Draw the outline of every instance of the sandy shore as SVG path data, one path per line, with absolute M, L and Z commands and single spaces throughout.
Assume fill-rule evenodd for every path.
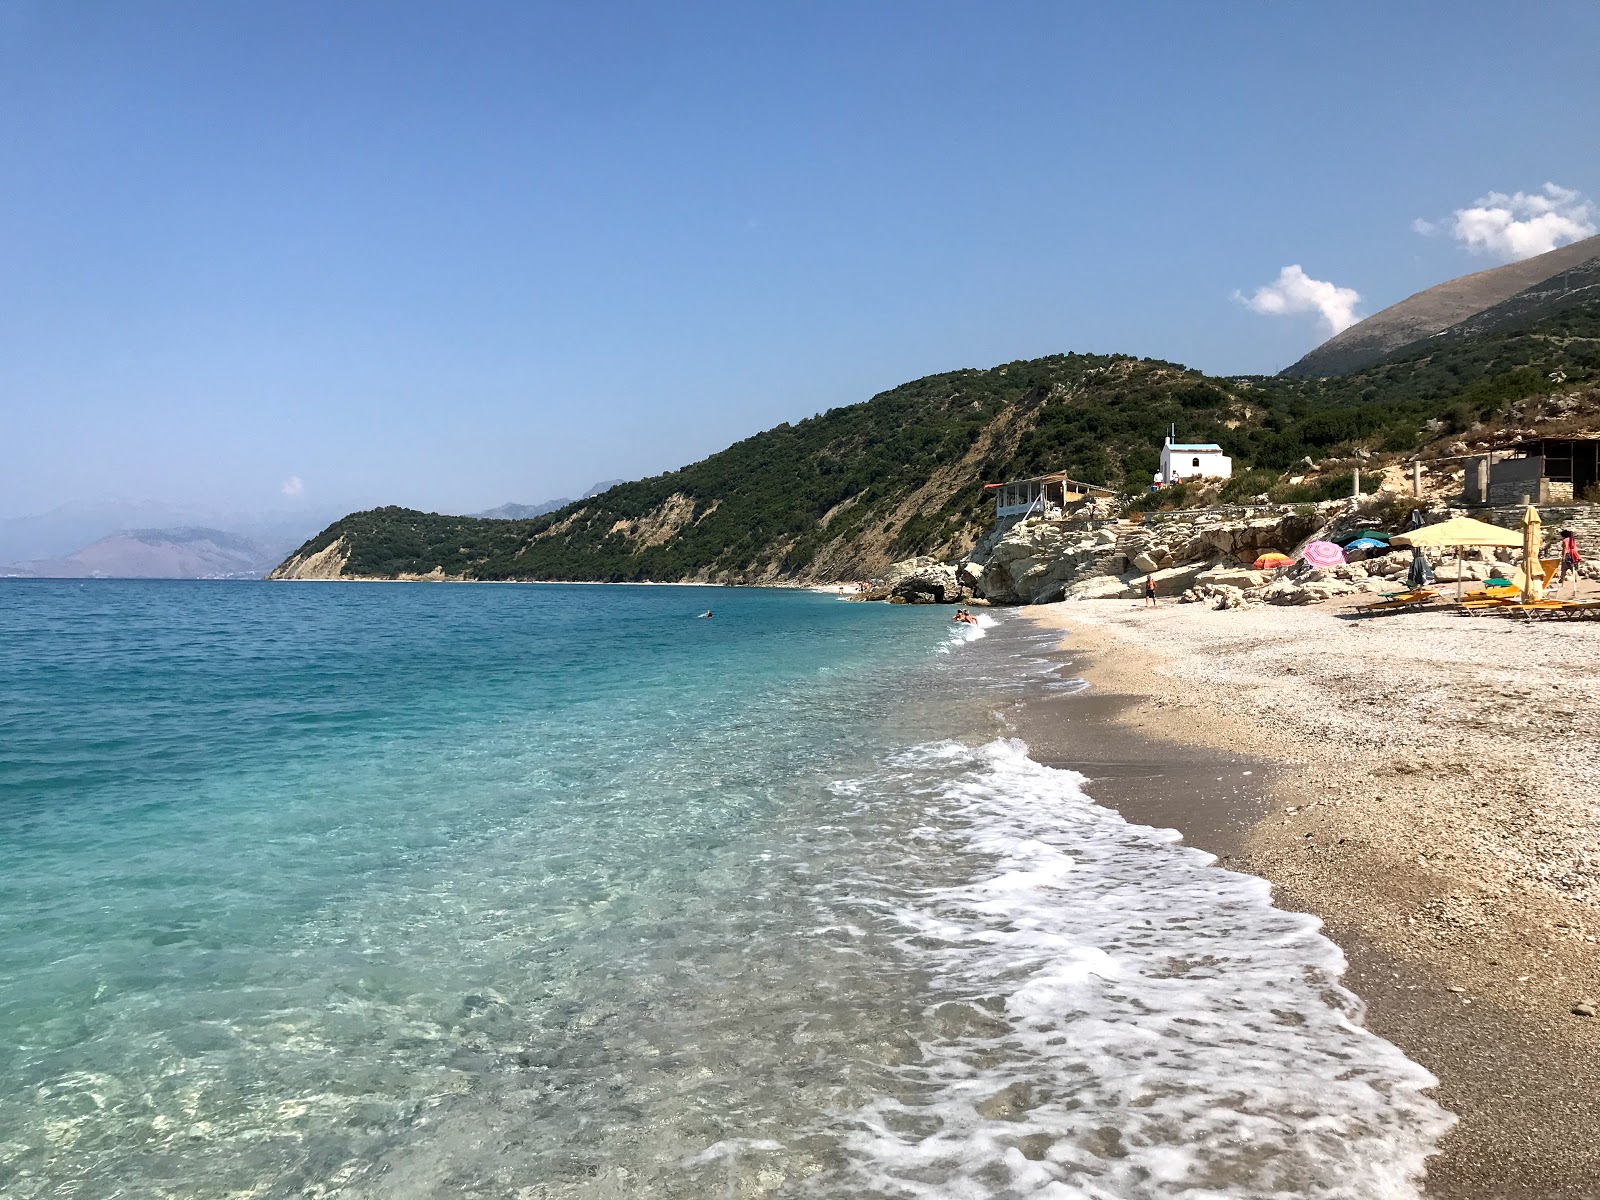
M 1438 1099 L 1462 1118 L 1429 1168 L 1428 1195 L 1443 1198 L 1556 1200 L 1600 1197 L 1600 1018 L 1573 1015 L 1573 1005 L 1600 995 L 1600 626 L 1587 623 L 1523 623 L 1429 611 L 1356 622 L 1329 607 L 1217 611 L 1199 603 L 1142 610 L 1121 602 L 1084 602 L 1029 608 L 1026 615 L 1065 631 L 1064 654 L 1092 685 L 1086 695 L 1032 703 L 1019 710 L 1019 730 L 1040 758 L 1085 770 L 1094 795 L 1141 821 L 1176 826 L 1192 841 L 1273 882 L 1282 905 L 1316 913 L 1351 958 L 1348 982 L 1369 1004 L 1369 1024 L 1439 1076 Z

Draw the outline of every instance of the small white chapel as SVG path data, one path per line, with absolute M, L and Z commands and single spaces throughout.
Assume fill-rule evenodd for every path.
M 1229 479 L 1232 473 L 1232 459 L 1215 443 L 1181 443 L 1176 441 L 1176 427 L 1174 423 L 1165 439 L 1160 458 L 1160 470 L 1155 479 L 1157 486 L 1168 486 L 1192 479 Z

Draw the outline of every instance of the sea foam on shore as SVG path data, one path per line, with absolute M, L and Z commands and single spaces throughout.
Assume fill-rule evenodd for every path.
M 970 862 L 970 876 L 951 886 L 906 889 L 892 907 L 904 951 L 929 974 L 933 1037 L 898 1073 L 899 1088 L 856 1113 L 849 1179 L 862 1193 L 930 1197 L 1028 1194 L 1055 1197 L 1280 1196 L 1370 1198 L 1415 1196 L 1426 1157 L 1453 1119 L 1424 1093 L 1433 1077 L 1360 1025 L 1362 1003 L 1338 984 L 1344 958 L 1312 918 L 1275 909 L 1264 880 L 1220 869 L 1208 854 L 1179 844 L 1176 833 L 1134 825 L 1088 798 L 1081 775 L 1035 764 L 1020 741 L 1001 740 L 975 747 L 947 741 L 893 755 L 880 775 L 836 784 L 840 795 L 865 805 L 885 793 L 925 796 L 931 821 L 913 831 L 906 859 L 953 856 Z

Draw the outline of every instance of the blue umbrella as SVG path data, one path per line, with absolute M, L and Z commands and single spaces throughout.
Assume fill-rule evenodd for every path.
M 1387 543 L 1371 537 L 1362 536 L 1344 544 L 1345 550 L 1362 550 L 1376 548 L 1387 548 Z

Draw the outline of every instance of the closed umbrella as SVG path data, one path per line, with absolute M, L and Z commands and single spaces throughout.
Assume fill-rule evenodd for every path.
M 1543 581 L 1544 575 L 1540 559 L 1542 536 L 1541 519 L 1535 507 L 1529 504 L 1523 517 L 1523 564 L 1524 582 L 1523 599 L 1526 604 L 1542 598 L 1542 594 L 1535 594 L 1535 579 Z
M 1413 547 L 1413 559 L 1408 570 L 1407 581 L 1409 587 L 1414 590 L 1426 587 L 1434 582 L 1434 574 L 1424 555 L 1422 547 Z
M 1315 567 L 1326 568 L 1345 564 L 1344 551 L 1333 542 L 1319 540 L 1308 543 L 1302 550 L 1301 554 L 1305 561 Z
M 1413 548 L 1413 559 L 1408 570 L 1407 583 L 1412 590 L 1420 590 L 1435 582 L 1433 572 L 1420 545 Z M 1408 529 L 1417 530 L 1423 527 L 1424 521 L 1421 509 L 1413 509 L 1408 522 Z

